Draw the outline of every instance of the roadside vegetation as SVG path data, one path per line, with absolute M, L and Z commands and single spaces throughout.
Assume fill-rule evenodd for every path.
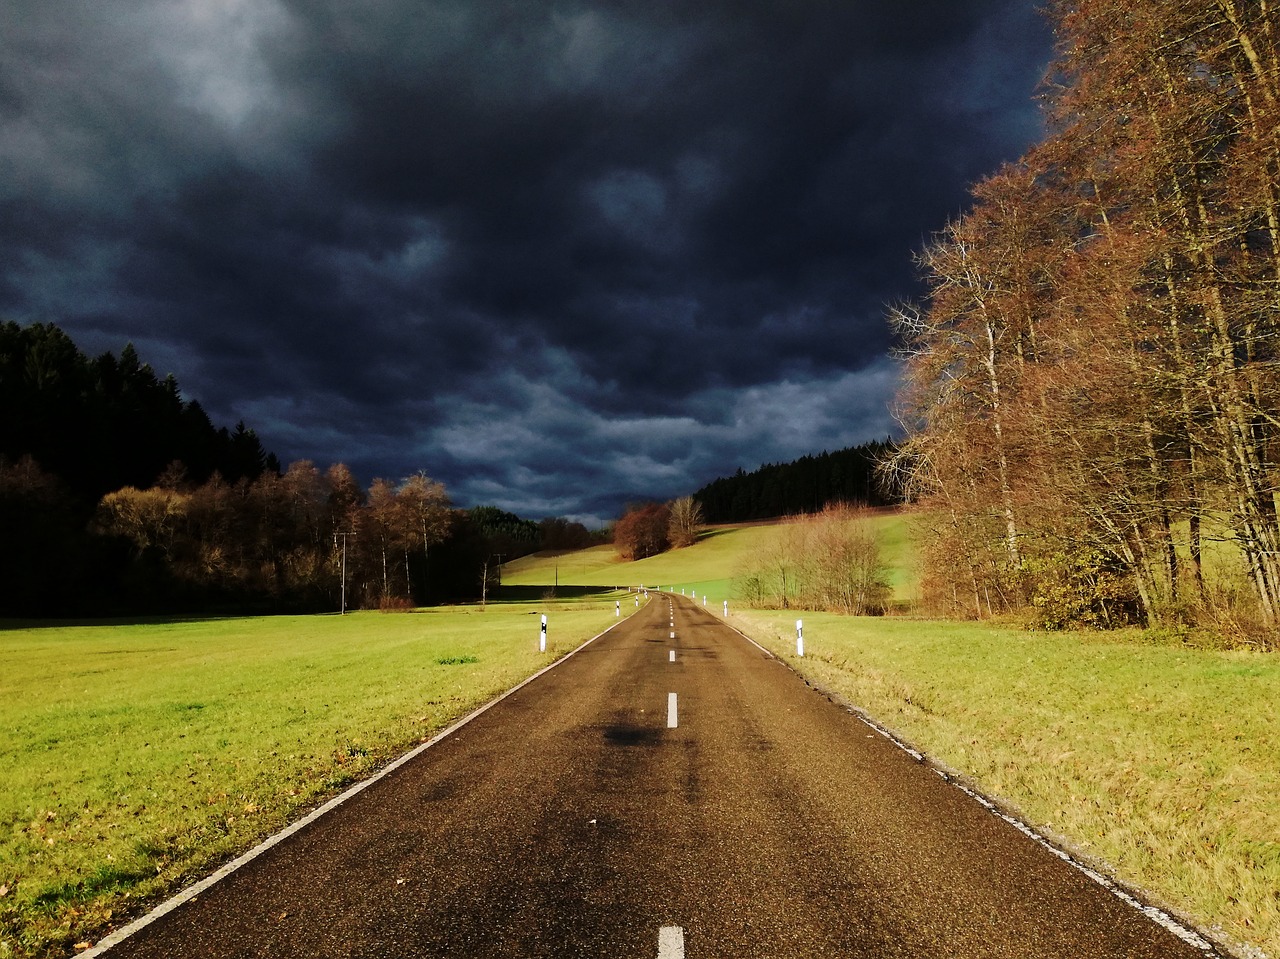
M 794 614 L 748 610 L 730 614 L 731 622 L 783 658 L 808 679 L 855 706 L 1079 855 L 1211 932 L 1223 933 L 1245 955 L 1280 955 L 1280 737 L 1280 660 L 1270 654 L 1181 646 L 1139 630 L 1046 633 L 986 624 L 804 614 L 805 657 L 796 657 Z
M 437 731 L 616 622 L 613 597 L 437 609 L 406 614 L 197 620 L 106 625 L 46 625 L 0 629 L 0 928 L 0 957 L 62 956 L 138 906 L 197 878 Z M 548 650 L 538 653 L 541 613 L 548 614 Z
M 1280 761 L 1275 734 L 1279 696 L 1280 600 L 1280 380 L 1274 375 L 1280 331 L 1280 192 L 1280 75 L 1274 13 L 1264 4 L 1102 0 L 1047 5 L 1059 44 L 1045 87 L 1047 139 L 974 187 L 971 209 L 948 225 L 917 257 L 928 294 L 891 313 L 906 356 L 898 411 L 909 434 L 893 454 L 891 471 L 919 515 L 919 613 L 954 620 L 944 623 L 805 616 L 807 655 L 796 661 L 791 617 L 740 611 L 741 624 L 832 689 L 1113 872 L 1231 938 L 1280 956 Z
M 974 188 L 970 212 L 952 223 L 918 256 L 928 296 L 894 311 L 907 358 L 900 407 L 909 435 L 897 463 L 911 497 L 928 508 L 935 523 L 925 547 L 925 597 L 940 614 L 982 618 L 1031 610 L 1048 626 L 1202 626 L 1258 649 L 1280 645 L 1279 381 L 1274 374 L 1280 337 L 1280 192 L 1280 81 L 1274 12 L 1265 3 L 1106 1 L 1048 4 L 1060 49 L 1046 85 L 1048 139 Z M 1232 568 L 1212 567 L 1208 555 L 1222 541 L 1232 545 Z
M 753 607 L 794 608 L 831 611 L 859 615 L 880 615 L 887 611 L 891 593 L 887 567 L 882 554 L 878 529 L 872 511 L 843 505 L 830 505 L 819 514 L 801 517 L 779 527 L 742 561 L 733 582 L 735 596 Z

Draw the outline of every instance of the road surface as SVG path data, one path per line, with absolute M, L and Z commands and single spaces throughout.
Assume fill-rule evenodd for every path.
M 1207 952 L 1166 930 L 991 812 L 851 714 L 810 689 L 792 671 L 685 598 L 658 595 L 631 618 L 396 770 L 179 907 L 107 949 L 109 958 L 287 957 L 597 957 L 603 959 L 802 957 L 1203 959 Z

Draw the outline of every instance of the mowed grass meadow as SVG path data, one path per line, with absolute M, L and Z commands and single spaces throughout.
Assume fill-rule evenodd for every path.
M 729 622 L 776 652 L 806 678 L 866 713 L 1079 856 L 1232 944 L 1240 955 L 1280 957 L 1280 681 L 1280 655 L 1193 647 L 1140 631 L 1045 633 L 998 625 L 739 609 L 730 582 L 745 555 L 768 547 L 773 528 L 754 525 L 713 529 L 695 546 L 628 565 L 608 547 L 505 564 L 504 582 L 535 601 L 419 612 L 0 630 L 0 838 L 0 957 L 62 955 L 127 910 L 193 880 L 614 622 L 614 602 L 636 609 L 628 593 L 569 600 L 573 587 L 659 586 L 707 597 L 711 612 L 730 600 Z M 911 525 L 902 515 L 875 516 L 897 599 L 910 601 L 916 590 Z M 538 613 L 549 613 L 549 653 L 537 653 Z M 805 621 L 806 657 L 795 656 L 796 616 Z
M 0 627 L 0 957 L 65 955 L 140 902 L 177 889 L 233 856 L 614 623 L 615 596 L 580 600 L 435 609 L 403 614 L 359 613 L 342 616 L 278 617 L 109 625 Z M 540 615 L 548 614 L 548 650 L 539 653 Z

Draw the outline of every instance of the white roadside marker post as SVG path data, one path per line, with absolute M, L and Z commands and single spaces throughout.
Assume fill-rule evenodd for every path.
M 802 657 L 804 656 L 803 624 L 801 619 L 797 619 L 796 623 L 797 639 L 797 656 Z
M 540 652 L 546 652 L 547 630 L 547 617 L 544 613 L 541 617 Z
M 728 614 L 728 603 L 726 599 L 723 603 L 723 613 L 726 618 Z
M 620 617 L 620 601 L 615 601 L 615 618 Z
M 707 597 L 704 593 L 703 598 L 703 606 L 706 607 L 707 605 Z

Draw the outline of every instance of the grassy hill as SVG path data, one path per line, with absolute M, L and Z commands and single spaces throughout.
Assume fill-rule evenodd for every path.
M 604 587 L 645 585 L 705 596 L 714 605 L 732 597 L 731 580 L 747 556 L 767 546 L 780 521 L 768 523 L 717 526 L 706 530 L 695 545 L 633 562 L 621 560 L 611 544 L 568 553 L 538 553 L 503 565 L 503 585 L 529 587 Z M 905 601 L 915 598 L 918 583 L 909 517 L 899 511 L 878 512 L 870 520 L 880 537 L 883 556 L 890 570 L 890 581 L 896 599 Z

